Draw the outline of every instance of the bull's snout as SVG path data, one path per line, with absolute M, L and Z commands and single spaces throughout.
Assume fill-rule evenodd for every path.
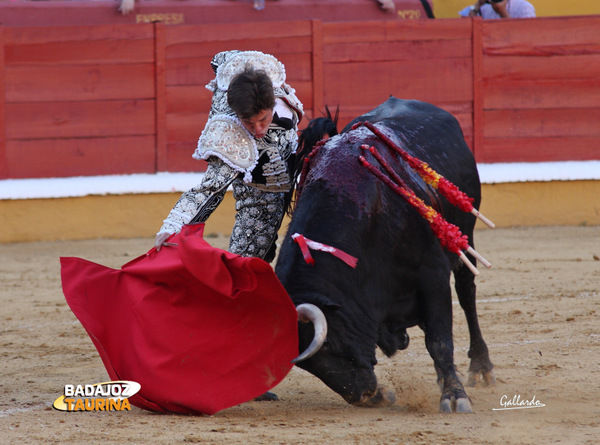
M 384 387 L 379 386 L 375 392 L 370 394 L 363 394 L 359 401 L 353 404 L 357 406 L 370 407 L 383 407 L 393 405 L 395 402 L 395 395 L 393 391 Z

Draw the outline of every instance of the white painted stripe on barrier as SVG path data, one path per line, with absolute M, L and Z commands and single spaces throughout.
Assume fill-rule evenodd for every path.
M 477 164 L 481 182 L 489 184 L 500 183 L 527 182 L 565 181 L 582 180 L 600 180 L 600 161 L 566 161 L 564 162 L 517 163 Z
M 117 175 L 57 178 L 8 179 L 0 181 L 0 199 L 35 199 L 78 197 L 96 195 L 115 195 L 183 192 L 201 183 L 204 173 L 158 173 L 151 174 Z
M 94 195 L 115 195 L 183 192 L 200 183 L 204 173 L 174 173 L 162 172 L 155 174 L 146 174 L 90 176 L 58 178 L 10 179 L 0 180 L 0 200 L 15 199 L 37 199 L 78 197 Z M 600 180 L 600 161 L 568 161 L 564 162 L 477 164 L 481 183 L 488 184 L 523 182 L 591 180 Z

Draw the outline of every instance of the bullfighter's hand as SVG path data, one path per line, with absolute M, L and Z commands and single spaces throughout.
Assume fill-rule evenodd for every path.
M 165 242 L 172 234 L 173 233 L 165 232 L 162 232 L 158 233 L 155 239 L 155 246 L 157 251 L 160 251 Z

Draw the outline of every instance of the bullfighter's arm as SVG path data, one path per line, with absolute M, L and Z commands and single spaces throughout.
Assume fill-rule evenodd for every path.
M 201 184 L 183 193 L 163 223 L 163 225 L 157 234 L 155 244 L 158 249 L 170 234 L 178 233 L 185 224 L 203 222 L 209 217 L 222 201 L 226 192 L 228 187 L 239 174 L 239 172 L 233 169 L 217 157 L 210 157 L 207 169 Z

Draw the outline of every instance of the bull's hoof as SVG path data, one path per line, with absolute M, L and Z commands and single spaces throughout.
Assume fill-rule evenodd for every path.
M 255 398 L 254 401 L 277 401 L 279 400 L 277 395 L 275 393 L 271 392 L 265 392 L 265 393 Z
M 491 386 L 495 385 L 496 381 L 495 375 L 492 369 L 489 371 L 475 372 L 469 371 L 466 385 L 472 387 L 477 385 L 479 381 L 480 375 L 482 379 L 482 386 Z
M 456 412 L 459 413 L 471 413 L 473 412 L 471 404 L 468 398 L 461 398 L 456 401 Z
M 443 398 L 440 403 L 440 413 L 450 413 L 454 412 L 459 413 L 472 413 L 472 407 L 470 402 L 468 398 L 460 398 L 455 400 L 454 402 L 450 399 Z
M 361 400 L 356 404 L 357 406 L 368 407 L 384 407 L 393 405 L 395 402 L 395 395 L 393 391 L 388 389 L 384 387 L 378 387 L 376 393 L 372 396 L 363 396 Z

